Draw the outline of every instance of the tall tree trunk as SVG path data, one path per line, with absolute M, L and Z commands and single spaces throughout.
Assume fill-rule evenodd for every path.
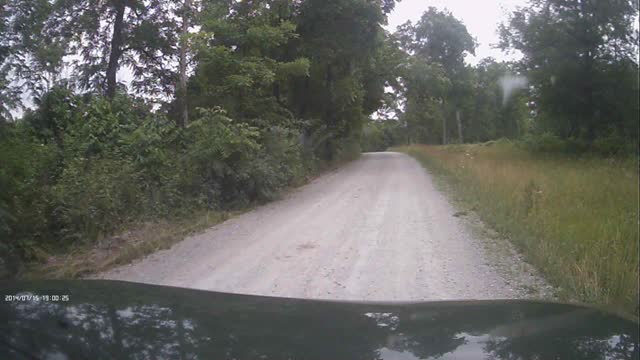
M 462 124 L 461 121 L 461 115 L 459 110 L 456 110 L 456 117 L 458 132 L 459 143 L 462 144 L 463 142 Z
M 326 74 L 326 87 L 329 91 L 329 96 L 331 100 L 332 102 L 334 98 L 333 88 L 334 82 L 334 80 L 333 67 L 331 63 L 327 63 Z
M 182 27 L 181 32 L 182 36 L 181 40 L 179 58 L 179 79 L 178 94 L 180 109 L 180 115 L 178 121 L 178 127 L 185 127 L 188 123 L 189 118 L 187 96 L 187 52 L 188 44 L 186 40 L 186 37 L 188 33 L 189 25 L 189 19 L 191 8 L 191 0 L 184 0 L 184 6 L 182 18 Z
M 582 97 L 584 104 L 583 109 L 583 114 L 579 121 L 586 124 L 586 136 L 589 141 L 593 141 L 595 137 L 597 122 L 595 111 L 594 96 L 594 86 L 593 82 L 594 76 L 594 63 L 597 50 L 597 41 L 594 37 L 592 26 L 587 20 L 595 10 L 589 8 L 589 1 L 583 0 L 580 3 L 580 11 L 584 24 L 582 28 L 582 38 L 583 52 L 582 56 L 584 60 L 583 69 L 584 73 L 582 78 L 583 86 L 583 92 Z
M 446 116 L 443 116 L 442 123 L 443 130 L 442 137 L 442 144 L 445 145 L 447 144 L 447 131 Z
M 447 127 L 446 120 L 447 116 L 446 107 L 446 102 L 443 98 L 442 105 L 442 112 L 443 110 L 442 117 L 442 144 L 446 146 L 447 140 Z
M 125 4 L 123 0 L 118 0 L 114 2 L 116 14 L 111 42 L 111 46 L 108 67 L 106 73 L 106 89 L 105 93 L 108 98 L 113 98 L 115 94 L 117 85 L 117 72 L 119 68 L 119 60 L 122 54 L 124 20 Z

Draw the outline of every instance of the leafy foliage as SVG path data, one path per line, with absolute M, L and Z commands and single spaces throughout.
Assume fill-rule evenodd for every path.
M 3 126 L 0 141 L 3 165 L 0 178 L 3 189 L 0 205 L 0 229 L 6 264 L 17 258 L 36 260 L 42 250 L 49 251 L 69 245 L 99 240 L 137 219 L 167 216 L 192 209 L 234 207 L 271 199 L 306 173 L 299 132 L 277 126 L 263 129 L 230 119 L 222 109 L 201 109 L 196 120 L 185 129 L 177 128 L 174 122 L 152 113 L 143 101 L 120 96 L 110 100 L 100 96 L 83 98 L 67 94 L 64 89 L 56 89 L 48 98 L 48 105 L 26 116 L 25 121 Z M 41 121 L 46 115 L 49 122 L 43 127 Z M 61 92 L 72 97 L 58 96 Z M 62 130 L 50 131 L 51 126 Z
M 453 120 L 461 111 L 467 112 L 474 95 L 471 80 L 472 70 L 464 64 L 464 59 L 467 54 L 473 54 L 476 46 L 475 41 L 468 32 L 465 26 L 449 12 L 430 7 L 415 25 L 409 22 L 399 27 L 395 35 L 399 46 L 409 55 L 403 76 L 404 94 L 406 108 L 402 117 L 409 127 L 415 129 L 413 141 L 433 143 L 439 141 L 446 143 L 455 132 Z M 460 124 L 458 130 L 459 141 L 463 141 Z
M 507 22 L 500 27 L 503 48 L 512 48 L 521 51 L 524 57 L 521 63 L 534 88 L 533 97 L 540 107 L 540 128 L 564 138 L 582 138 L 589 141 L 612 134 L 630 139 L 638 139 L 637 115 L 639 110 L 638 69 L 637 57 L 638 49 L 638 34 L 634 27 L 637 22 L 638 8 L 637 2 L 624 0 L 608 1 L 579 1 L 535 0 L 530 2 L 528 7 L 516 10 Z
M 2 0 L 0 6 L 0 120 L 9 120 L 13 118 L 10 110 L 23 108 L 22 97 L 30 93 L 38 95 L 42 95 L 55 80 L 60 69 L 64 47 L 61 41 L 47 38 L 41 34 L 48 34 L 48 30 L 45 25 L 52 10 L 51 2 L 44 0 L 33 1 L 29 0 L 6 1 Z
M 637 32 L 633 25 L 638 15 L 637 5 L 630 1 L 614 1 L 610 5 L 595 1 L 578 1 L 532 0 L 527 7 L 518 8 L 500 28 L 502 49 L 520 51 L 524 56 L 521 61 L 506 63 L 484 58 L 474 67 L 464 64 L 465 55 L 474 53 L 475 42 L 462 23 L 446 11 L 429 8 L 415 24 L 410 22 L 401 25 L 389 40 L 389 44 L 405 54 L 399 58 L 400 67 L 392 76 L 400 80 L 394 86 L 396 106 L 391 105 L 398 119 L 409 132 L 409 142 L 428 143 L 476 142 L 493 139 L 526 137 L 525 142 L 532 149 L 546 149 L 550 134 L 557 136 L 562 145 L 552 147 L 564 152 L 593 151 L 607 155 L 633 152 L 637 146 L 639 102 L 637 51 Z
M 385 151 L 391 146 L 403 143 L 407 136 L 408 135 L 406 129 L 402 129 L 397 121 L 390 121 L 371 121 L 366 124 L 363 130 L 361 143 L 363 151 L 371 152 L 380 151 Z

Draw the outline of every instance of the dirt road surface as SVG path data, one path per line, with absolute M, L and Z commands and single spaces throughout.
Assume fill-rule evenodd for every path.
M 319 178 L 276 201 L 234 218 L 132 264 L 101 274 L 100 278 L 124 280 L 237 293 L 309 298 L 393 301 L 540 297 L 549 292 L 549 288 L 531 266 L 527 265 L 508 242 L 486 236 L 469 217 L 453 215 L 458 212 L 442 193 L 435 188 L 432 178 L 415 160 L 403 153 L 365 153 L 360 159 Z

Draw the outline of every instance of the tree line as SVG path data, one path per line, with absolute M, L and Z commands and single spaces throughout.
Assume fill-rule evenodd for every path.
M 638 29 L 638 2 L 625 0 L 593 1 L 530 0 L 526 7 L 518 8 L 497 26 L 501 41 L 496 45 L 506 52 L 520 52 L 521 60 L 501 62 L 491 58 L 482 59 L 473 67 L 463 59 L 474 52 L 477 44 L 462 22 L 446 11 L 429 8 L 416 23 L 407 22 L 389 36 L 398 64 L 395 82 L 389 84 L 395 89 L 383 107 L 397 122 L 371 121 L 364 132 L 369 135 L 363 144 L 371 149 L 381 149 L 393 144 L 412 143 L 446 143 L 481 142 L 501 138 L 521 139 L 534 150 L 571 152 L 594 151 L 609 155 L 637 151 L 639 102 L 638 81 Z

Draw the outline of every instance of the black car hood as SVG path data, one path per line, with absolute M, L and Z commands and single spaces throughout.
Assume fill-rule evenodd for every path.
M 407 303 L 362 303 L 304 300 L 230 294 L 110 281 L 89 280 L 3 283 L 3 301 L 0 307 L 0 358 L 103 359 L 131 358 L 138 359 L 403 359 L 638 359 L 638 323 L 611 313 L 583 306 L 520 300 Z

